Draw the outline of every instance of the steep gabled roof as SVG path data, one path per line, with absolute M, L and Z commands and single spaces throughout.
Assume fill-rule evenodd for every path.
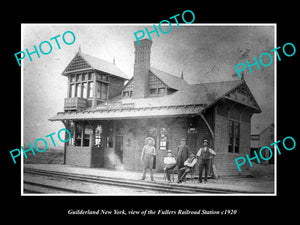
M 128 80 L 129 79 L 127 75 L 122 71 L 114 64 L 101 59 L 90 55 L 79 52 L 78 52 L 74 58 L 71 61 L 62 74 L 65 75 L 72 72 L 77 71 L 88 69 L 92 69 L 102 71 L 110 74 L 116 76 L 123 78 Z M 78 62 L 82 66 L 77 68 L 73 65 Z
M 149 73 L 149 78 L 151 75 L 153 76 L 160 81 L 169 88 L 175 89 L 176 90 L 180 90 L 186 88 L 188 88 L 190 85 L 184 80 L 178 77 L 151 67 Z M 127 86 L 132 85 L 134 81 L 133 76 L 128 82 L 126 85 L 125 84 L 121 90 L 124 90 Z
M 150 72 L 156 76 L 158 78 L 170 88 L 172 88 L 176 90 L 180 90 L 188 87 L 189 85 L 186 81 L 178 77 L 160 70 L 156 69 L 152 67 L 150 68 Z
M 247 86 L 244 80 L 233 80 L 232 81 L 228 81 L 205 83 L 188 85 L 188 87 L 177 91 L 169 95 L 161 96 L 157 97 L 137 98 L 123 98 L 117 97 L 111 100 L 112 102 L 117 101 L 127 104 L 134 103 L 136 107 L 159 107 L 164 106 L 187 105 L 194 105 L 201 104 L 207 108 L 216 103 L 220 99 L 234 90 L 238 87 L 242 85 Z M 255 105 L 249 107 L 253 107 L 257 112 L 262 112 L 257 103 L 255 101 Z M 241 102 L 242 105 L 246 103 Z
M 188 86 L 179 90 L 169 95 L 162 96 L 158 97 L 136 98 L 127 98 L 119 99 L 121 98 L 110 99 L 113 101 L 120 101 L 124 103 L 134 103 L 138 107 L 152 107 L 156 106 L 158 107 L 163 106 L 186 105 L 200 104 L 205 105 L 209 105 L 214 103 L 220 98 L 226 94 L 239 85 L 244 82 L 240 80 L 235 80 L 233 81 L 228 81 L 208 83 L 196 84 L 191 85 L 189 84 L 183 84 Z
M 220 99 L 227 96 L 227 95 L 235 90 L 239 87 L 243 87 L 247 90 L 247 94 L 253 99 L 253 105 L 249 105 L 249 107 L 252 107 L 257 112 L 261 112 L 261 110 L 255 99 L 248 86 L 244 80 L 233 80 L 231 81 L 227 81 L 215 82 L 196 84 L 195 85 L 198 90 L 195 101 L 202 99 L 202 102 L 207 102 L 207 108 L 216 102 Z M 242 104 L 246 104 L 245 102 L 241 102 L 238 100 L 234 100 L 241 103 Z

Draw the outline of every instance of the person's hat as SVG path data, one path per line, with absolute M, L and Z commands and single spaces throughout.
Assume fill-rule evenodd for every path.
M 186 141 L 186 138 L 182 138 L 181 141 Z
M 172 150 L 167 150 L 167 153 L 172 153 Z
M 207 142 L 208 144 L 208 140 L 206 139 L 204 139 L 203 142 Z
M 146 144 L 148 141 L 149 140 L 153 141 L 152 142 L 153 145 L 155 142 L 153 138 L 151 137 L 147 137 L 145 140 Z
M 189 155 L 195 155 L 195 153 L 194 152 L 190 152 Z

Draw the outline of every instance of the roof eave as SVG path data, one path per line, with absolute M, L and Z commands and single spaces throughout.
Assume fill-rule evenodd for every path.
M 203 110 L 200 111 L 204 111 L 206 110 L 216 103 L 220 100 L 225 98 L 227 94 L 228 94 L 233 90 L 239 86 L 245 83 L 247 87 L 248 87 L 245 81 L 246 80 L 240 80 L 240 82 L 239 82 L 234 86 L 222 95 L 214 100 L 214 101 L 208 104 L 207 105 Z M 236 100 L 229 98 L 228 98 L 229 100 L 236 101 L 236 102 L 244 105 L 253 109 L 254 111 L 254 113 L 261 113 L 262 111 L 258 104 L 257 103 L 255 99 L 254 98 L 255 104 L 259 107 L 257 107 L 243 103 L 244 102 L 240 102 Z

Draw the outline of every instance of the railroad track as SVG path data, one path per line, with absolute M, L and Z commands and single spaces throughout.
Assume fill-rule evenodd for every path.
M 89 175 L 85 175 L 73 173 L 69 173 L 57 171 L 52 171 L 44 170 L 29 168 L 24 168 L 24 173 L 34 175 L 58 178 L 63 179 L 74 181 L 90 183 L 104 185 L 110 185 L 128 188 L 153 191 L 162 193 L 166 193 L 170 194 L 174 193 L 179 194 L 186 194 L 209 193 L 218 194 L 241 193 L 237 191 L 234 191 L 215 189 L 205 187 L 205 188 L 190 186 L 186 186 L 180 185 L 173 183 L 159 183 L 143 181 L 122 179 L 120 178 L 110 178 L 101 176 Z M 34 184 L 37 185 L 44 185 L 45 188 L 56 189 L 60 191 L 72 193 L 88 193 L 86 192 L 82 192 L 78 190 L 74 190 L 42 184 Z M 24 181 L 24 184 L 29 183 L 26 181 Z
M 85 192 L 77 190 L 66 188 L 51 185 L 43 184 L 35 182 L 28 181 L 24 181 L 24 192 L 27 193 L 47 193 L 51 192 L 56 193 L 60 193 L 64 194 L 67 193 L 86 194 L 90 194 L 87 192 Z

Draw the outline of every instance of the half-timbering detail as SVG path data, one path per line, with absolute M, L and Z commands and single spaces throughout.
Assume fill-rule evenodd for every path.
M 91 68 L 89 64 L 88 64 L 78 53 L 67 67 L 64 72 L 66 73 L 78 71 L 85 69 L 89 69 Z

